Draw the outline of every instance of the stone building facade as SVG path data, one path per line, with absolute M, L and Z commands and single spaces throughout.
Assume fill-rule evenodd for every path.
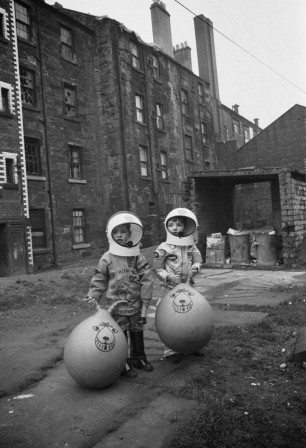
M 105 228 L 110 215 L 120 210 L 130 210 L 139 215 L 144 224 L 144 247 L 156 244 L 164 238 L 163 219 L 172 208 L 181 206 L 192 207 L 190 200 L 191 173 L 197 169 L 208 171 L 218 169 L 218 156 L 215 143 L 220 133 L 220 115 L 215 60 L 204 61 L 213 54 L 208 47 L 213 44 L 211 32 L 207 32 L 207 24 L 201 20 L 195 27 L 198 45 L 204 50 L 200 59 L 200 77 L 192 73 L 191 50 L 186 42 L 172 47 L 170 16 L 163 1 L 155 0 L 151 6 L 154 44 L 147 44 L 135 33 L 113 19 L 93 16 L 62 8 L 57 2 L 53 7 L 41 0 L 0 0 L 0 16 L 2 20 L 0 81 L 2 95 L 0 115 L 1 134 L 0 185 L 1 190 L 0 241 L 2 255 L 0 261 L 0 275 L 9 275 L 20 270 L 35 270 L 52 266 L 93 254 L 99 256 L 108 246 Z
M 27 225 L 28 211 L 28 202 L 24 164 L 23 126 L 20 96 L 20 90 L 18 56 L 18 52 L 15 28 L 15 15 L 14 2 L 9 0 L 0 0 L 0 7 L 0 129 L 0 254 L 0 276 L 23 273 L 27 272 L 32 260 L 31 247 L 30 229 Z

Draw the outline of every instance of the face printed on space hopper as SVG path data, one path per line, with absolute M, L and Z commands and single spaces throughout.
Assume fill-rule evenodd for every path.
M 111 351 L 115 346 L 116 342 L 115 334 L 118 333 L 118 330 L 112 326 L 109 322 L 102 322 L 96 326 L 93 326 L 93 330 L 98 332 L 95 339 L 95 344 L 96 346 L 100 351 L 107 352 Z
M 193 302 L 191 298 L 191 296 L 195 294 L 189 291 L 190 290 L 180 289 L 174 293 L 170 294 L 170 297 L 174 299 L 173 300 L 172 305 L 174 310 L 179 313 L 186 313 L 191 310 L 193 306 Z

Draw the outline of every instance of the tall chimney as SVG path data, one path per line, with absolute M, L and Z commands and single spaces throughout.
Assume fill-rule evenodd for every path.
M 220 134 L 221 130 L 221 122 L 219 110 L 219 102 L 220 104 L 217 68 L 216 62 L 215 49 L 212 21 L 203 15 L 199 15 L 194 18 L 195 35 L 196 39 L 197 52 L 199 72 L 199 76 L 204 80 L 210 84 L 210 89 L 213 106 L 214 123 L 215 131 Z
M 254 121 L 255 126 L 259 127 L 259 119 L 257 118 L 255 118 Z
M 159 0 L 154 0 L 154 3 L 150 6 L 151 12 L 151 18 L 153 34 L 153 39 L 154 43 L 162 49 L 166 53 L 173 58 L 173 51 L 171 30 L 170 19 L 170 14 L 167 12 L 165 4 Z
M 181 45 L 176 45 L 176 48 L 173 48 L 173 52 L 175 60 L 185 67 L 192 71 L 191 49 L 188 45 L 186 41 L 185 42 L 180 44 Z

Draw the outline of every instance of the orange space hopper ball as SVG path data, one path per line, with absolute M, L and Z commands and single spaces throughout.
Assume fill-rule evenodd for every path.
M 125 335 L 120 327 L 114 320 L 109 312 L 99 307 L 97 312 L 77 325 L 68 338 L 64 350 L 64 362 L 68 372 L 75 381 L 81 385 L 90 388 L 101 388 L 109 385 L 115 381 L 120 375 L 125 365 L 128 354 L 128 347 Z
M 214 317 L 213 312 L 206 298 L 193 288 L 187 283 L 180 283 L 167 293 L 158 305 L 155 318 L 157 332 L 162 342 L 177 353 L 185 354 L 189 354 L 201 349 L 203 347 L 208 344 L 213 334 L 214 328 Z

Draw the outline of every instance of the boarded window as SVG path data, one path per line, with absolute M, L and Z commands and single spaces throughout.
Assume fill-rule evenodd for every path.
M 65 116 L 66 118 L 75 117 L 76 115 L 76 90 L 74 86 L 70 86 L 66 85 L 64 86 L 65 106 Z
M 30 221 L 32 236 L 32 242 L 33 248 L 45 248 L 46 246 L 46 239 L 45 216 L 45 210 L 43 209 L 30 209 Z
M 32 71 L 24 68 L 20 68 L 20 72 L 21 92 L 21 98 L 23 103 L 29 105 L 34 105 L 36 101 L 35 100 L 35 73 Z

